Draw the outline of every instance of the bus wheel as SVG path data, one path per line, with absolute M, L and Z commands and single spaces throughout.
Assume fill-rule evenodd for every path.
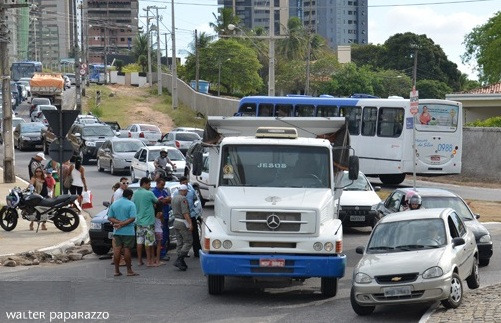
M 406 176 L 405 174 L 387 174 L 383 175 L 379 175 L 379 177 L 381 181 L 383 184 L 392 185 L 397 185 L 403 182 Z

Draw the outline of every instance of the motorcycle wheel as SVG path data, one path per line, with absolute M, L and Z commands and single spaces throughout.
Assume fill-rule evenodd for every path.
M 18 215 L 16 210 L 15 209 L 7 208 L 5 205 L 0 211 L 0 226 L 6 231 L 12 231 L 17 225 L 18 219 Z
M 79 217 L 77 213 L 70 209 L 66 208 L 62 208 L 57 211 L 57 213 L 53 219 L 53 222 L 56 227 L 60 230 L 64 232 L 68 232 L 72 231 L 78 227 L 79 223 Z

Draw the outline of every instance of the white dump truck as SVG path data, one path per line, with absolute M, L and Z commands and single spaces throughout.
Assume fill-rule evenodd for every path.
M 209 151 L 209 180 L 214 198 L 214 216 L 207 216 L 202 226 L 202 248 L 200 255 L 202 270 L 208 278 L 208 294 L 219 294 L 223 292 L 225 276 L 270 277 L 282 277 L 301 280 L 312 277 L 321 277 L 321 292 L 328 297 L 336 296 L 338 279 L 344 276 L 346 261 L 342 248 L 342 223 L 337 217 L 335 201 L 343 191 L 336 186 L 343 170 L 349 169 L 350 174 L 354 179 L 358 174 L 358 158 L 349 154 L 349 137 L 344 118 L 260 117 L 209 117 L 203 142 L 193 155 L 193 174 L 201 173 L 203 151 Z

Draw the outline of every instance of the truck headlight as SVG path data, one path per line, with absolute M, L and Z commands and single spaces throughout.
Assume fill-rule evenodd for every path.
M 313 249 L 316 251 L 321 251 L 323 248 L 323 244 L 320 242 L 315 242 L 313 246 Z
M 232 246 L 232 242 L 229 240 L 225 240 L 223 243 L 223 248 L 226 249 L 230 249 Z
M 102 224 L 97 222 L 91 222 L 90 225 L 90 229 L 97 230 L 101 230 L 102 226 Z
M 479 240 L 479 242 L 484 243 L 488 243 L 492 241 L 490 234 L 485 234 L 487 235 L 483 235 Z
M 424 280 L 425 279 L 428 279 L 435 278 L 439 277 L 443 275 L 443 270 L 438 266 L 434 266 L 424 271 L 422 276 Z
M 324 244 L 324 249 L 329 252 L 333 250 L 334 248 L 334 246 L 332 242 L 328 242 Z
M 368 275 L 364 273 L 360 273 L 360 272 L 355 275 L 355 279 L 354 279 L 356 283 L 365 284 L 371 283 L 372 282 L 372 278 Z
M 212 241 L 212 247 L 215 249 L 220 249 L 221 247 L 221 241 L 217 239 L 216 239 Z
M 96 143 L 92 141 L 85 141 L 85 145 L 89 147 L 95 147 L 96 145 Z

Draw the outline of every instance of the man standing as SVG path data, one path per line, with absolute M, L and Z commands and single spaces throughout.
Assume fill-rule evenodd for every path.
M 156 187 L 152 191 L 159 201 L 163 206 L 162 212 L 163 214 L 164 224 L 162 230 L 162 241 L 157 241 L 157 243 L 161 243 L 162 247 L 161 253 L 160 255 L 161 259 L 167 261 L 171 259 L 167 254 L 170 241 L 169 240 L 169 213 L 170 209 L 171 197 L 169 193 L 165 188 L 165 179 L 159 178 L 156 182 Z
M 133 202 L 130 201 L 132 197 L 133 193 L 131 189 L 125 189 L 123 193 L 123 197 L 117 200 L 109 207 L 108 218 L 114 227 L 113 240 L 114 247 L 113 248 L 115 272 L 114 276 L 118 276 L 122 275 L 119 269 L 121 257 L 122 247 L 124 250 L 125 262 L 127 269 L 127 276 L 134 276 L 139 275 L 132 270 L 131 259 L 131 249 L 134 245 L 134 238 L 135 234 L 134 223 L 136 216 L 136 207 Z
M 28 166 L 29 176 L 30 179 L 34 176 L 35 172 L 35 170 L 39 167 L 41 167 L 43 170 L 42 161 L 45 160 L 45 156 L 43 152 L 39 152 L 33 157 L 31 159 Z
M 189 207 L 186 198 L 188 191 L 187 185 L 179 185 L 178 193 L 180 193 L 173 197 L 171 203 L 173 214 L 175 218 L 174 225 L 174 229 L 176 234 L 177 244 L 177 253 L 178 257 L 173 265 L 177 267 L 182 271 L 187 270 L 187 265 L 184 260 L 192 246 L 193 239 L 190 231 L 192 231 L 193 227 L 189 212 Z
M 128 183 L 129 185 L 128 179 L 125 177 L 121 177 L 119 182 L 120 184 L 119 188 L 115 191 L 112 197 L 111 203 L 112 203 L 117 200 L 118 200 L 122 197 L 124 190 L 128 188 Z
M 154 223 L 155 225 L 155 204 L 157 203 L 157 199 L 154 194 L 150 191 L 151 181 L 147 176 L 140 179 L 140 188 L 133 194 L 133 201 L 136 207 L 137 217 L 136 216 L 137 238 L 137 248 L 138 262 L 139 266 L 143 265 L 142 254 L 143 246 L 145 246 L 147 262 L 147 266 L 155 266 L 153 255 L 153 249 L 155 242 Z
M 199 251 L 201 248 L 197 222 L 197 218 L 200 214 L 197 213 L 195 209 L 195 202 L 198 198 L 195 190 L 188 181 L 188 177 L 182 176 L 180 179 L 180 184 L 183 184 L 187 186 L 188 190 L 186 197 L 188 204 L 190 213 L 190 217 L 194 227 L 192 231 L 192 235 L 193 243 L 192 245 L 193 249 L 194 257 L 199 258 Z

